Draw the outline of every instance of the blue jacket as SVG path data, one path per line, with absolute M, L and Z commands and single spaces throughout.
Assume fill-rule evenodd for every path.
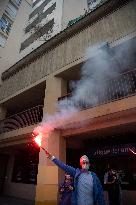
M 78 178 L 81 173 L 82 173 L 81 169 L 72 167 L 65 164 L 59 160 L 55 158 L 55 159 L 52 160 L 55 164 L 63 170 L 71 175 L 74 179 L 74 190 L 72 194 L 72 205 L 77 205 L 77 192 Z M 94 204 L 103 205 L 105 205 L 104 197 L 103 193 L 103 189 L 99 179 L 98 178 L 94 172 L 91 172 L 91 174 L 93 178 L 93 196 Z

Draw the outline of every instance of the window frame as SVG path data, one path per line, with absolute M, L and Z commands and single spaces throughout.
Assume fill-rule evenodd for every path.
M 8 17 L 7 19 L 6 16 L 3 15 L 0 20 L 1 22 L 1 23 L 0 27 L 2 31 L 8 35 L 9 35 L 12 25 L 12 23 L 9 19 L 8 21 Z M 3 23 L 3 28 L 2 26 Z
M 5 10 L 5 11 L 11 18 L 15 19 L 15 18 L 17 14 L 18 9 L 10 2 L 9 2 Z

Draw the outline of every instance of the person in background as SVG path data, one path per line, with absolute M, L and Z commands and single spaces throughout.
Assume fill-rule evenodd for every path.
M 104 184 L 106 184 L 108 189 L 108 193 L 109 205 L 121 205 L 121 188 L 120 183 L 121 185 L 119 177 L 116 171 L 117 170 L 114 170 L 110 168 L 106 174 L 105 173 L 104 180 Z
M 74 190 L 73 183 L 73 178 L 67 173 L 65 173 L 65 177 L 64 182 L 60 185 L 59 190 L 61 197 L 60 196 L 60 201 L 59 205 L 71 205 L 71 203 L 72 191 Z
M 48 158 L 54 162 L 52 163 L 54 163 L 63 170 L 71 175 L 74 179 L 74 190 L 72 193 L 71 205 L 105 205 L 105 202 L 103 193 L 103 189 L 99 179 L 98 178 L 94 172 L 90 172 L 89 169 L 90 164 L 89 161 L 88 157 L 85 155 L 83 155 L 80 159 L 80 163 L 81 169 L 72 167 L 65 164 L 55 157 L 48 153 L 49 154 L 46 153 L 47 158 Z

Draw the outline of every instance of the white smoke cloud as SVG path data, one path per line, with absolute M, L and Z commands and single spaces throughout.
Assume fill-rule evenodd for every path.
M 59 108 L 60 110 L 68 107 L 68 108 L 72 106 L 78 109 L 76 110 L 80 110 L 80 105 L 85 108 L 91 106 L 97 105 L 99 103 L 104 101 L 107 96 L 105 96 L 105 92 L 107 87 L 108 80 L 112 79 L 118 75 L 118 71 L 114 69 L 117 67 L 116 64 L 115 56 L 111 53 L 109 48 L 107 44 L 105 43 L 101 43 L 103 44 L 96 45 L 89 48 L 87 50 L 85 55 L 88 60 L 85 62 L 81 70 L 81 79 L 75 83 L 73 81 L 71 85 L 71 86 L 73 90 L 72 96 L 68 98 L 68 102 L 67 104 L 67 100 L 63 100 L 63 101 L 59 103 Z
M 80 80 L 76 82 L 72 81 L 71 86 L 73 91 L 70 97 L 59 102 L 58 101 L 57 108 L 58 112 L 53 115 L 44 115 L 41 125 L 42 132 L 46 131 L 50 132 L 56 128 L 64 129 L 69 127 L 71 128 L 84 126 L 83 122 L 78 123 L 78 125 L 71 124 L 69 120 L 81 109 L 98 105 L 99 104 L 105 103 L 112 100 L 116 97 L 119 97 L 125 93 L 129 92 L 130 88 L 128 86 L 129 76 L 123 79 L 117 78 L 122 70 L 122 66 L 119 59 L 123 57 L 123 51 L 125 55 L 125 51 L 129 49 L 129 46 L 119 49 L 113 52 L 109 47 L 107 43 L 102 43 L 98 45 L 92 46 L 86 50 L 85 56 L 87 60 L 84 64 L 81 69 L 81 76 Z M 69 121 L 70 125 L 64 121 Z M 119 80 L 122 83 L 118 84 Z

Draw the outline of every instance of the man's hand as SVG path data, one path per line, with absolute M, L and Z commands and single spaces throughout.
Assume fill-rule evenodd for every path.
M 64 192 L 64 188 L 61 188 L 60 191 L 61 193 Z
M 47 152 L 45 152 L 46 156 L 48 159 L 53 160 L 55 158 L 51 153 Z
M 70 184 L 69 189 L 69 190 L 73 191 L 73 188 Z
M 46 152 L 46 157 L 49 159 L 51 159 L 52 155 L 51 154 Z

